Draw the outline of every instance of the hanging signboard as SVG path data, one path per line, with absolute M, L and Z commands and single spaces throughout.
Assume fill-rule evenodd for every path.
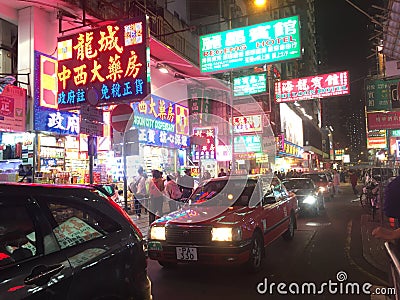
M 394 129 L 400 129 L 400 112 L 394 111 L 390 111 L 392 112 L 381 112 L 367 113 L 367 120 L 368 130 Z
M 258 74 L 241 77 L 234 78 L 233 82 L 234 92 L 234 96 L 243 96 L 261 93 L 266 92 L 267 78 L 265 73 L 263 74 Z
M 146 21 L 144 17 L 140 17 L 98 28 L 88 31 L 58 38 L 58 107 L 63 110 L 89 103 L 93 105 L 107 105 L 142 98 L 148 94 L 146 44 Z
M 26 132 L 26 90 L 22 88 L 11 85 L 7 85 L 3 91 L 0 95 L 0 131 L 21 132 Z
M 232 124 L 234 133 L 247 133 L 262 132 L 263 128 L 262 115 L 250 115 L 248 116 L 235 116 L 234 115 Z
M 346 71 L 316 75 L 302 78 L 298 78 L 290 80 L 284 80 L 275 82 L 275 101 L 279 103 L 282 102 L 291 102 L 303 100 L 309 100 L 319 98 L 323 98 L 346 95 L 350 94 L 349 72 Z
M 274 62 L 300 58 L 301 54 L 300 31 L 299 17 L 297 15 L 286 18 L 221 32 L 200 36 L 199 43 L 200 69 L 202 73 L 221 72 L 226 70 Z
M 372 130 L 367 132 L 367 148 L 370 149 L 374 148 L 375 149 L 380 149 L 385 148 L 387 147 L 387 143 L 386 130 Z
M 244 153 L 251 152 L 258 153 L 262 152 L 262 141 L 261 136 L 257 135 L 246 135 L 248 136 L 242 135 L 244 136 L 235 136 L 234 139 L 234 152 L 237 153 Z
M 384 111 L 391 110 L 391 106 L 388 81 L 380 79 L 376 80 L 368 80 L 365 82 L 366 100 L 366 107 L 367 111 Z
M 189 112 L 188 108 L 161 97 L 155 95 L 151 95 L 147 99 L 137 102 L 131 104 L 134 112 L 134 118 L 132 127 L 139 129 L 139 142 L 144 144 L 174 148 L 188 147 L 190 143 L 189 138 Z
M 193 131 L 193 135 L 196 137 L 200 137 L 199 141 L 203 141 L 194 145 L 193 161 L 198 161 L 201 159 L 216 159 L 216 128 L 195 128 Z

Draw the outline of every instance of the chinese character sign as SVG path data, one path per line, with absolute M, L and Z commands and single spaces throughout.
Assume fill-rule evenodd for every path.
M 365 85 L 366 107 L 367 111 L 372 111 L 391 110 L 391 104 L 389 92 L 390 92 L 390 80 L 366 80 Z
M 233 117 L 233 123 L 232 121 L 233 129 L 234 133 L 244 133 L 261 132 L 263 131 L 262 116 L 263 115 L 252 115 L 248 116 L 239 116 Z
M 139 142 L 151 145 L 173 148 L 188 147 L 189 145 L 189 139 L 188 135 L 189 131 L 189 117 L 188 108 L 177 104 L 169 100 L 154 95 L 150 95 L 149 99 L 142 100 L 131 104 L 134 111 L 134 121 L 132 126 L 139 129 Z
M 292 102 L 302 100 L 307 100 L 319 98 L 325 98 L 335 96 L 347 95 L 350 94 L 349 71 L 342 71 L 344 72 L 339 72 L 319 75 L 275 82 L 275 101 L 279 103 L 282 102 Z
M 65 37 L 58 38 L 58 108 L 66 108 L 75 107 L 92 102 L 102 104 L 120 103 L 126 100 L 139 99 L 147 95 L 146 42 L 146 23 L 145 18 L 137 18 Z
M 194 128 L 193 133 L 194 137 L 198 137 L 198 140 L 203 142 L 194 145 L 193 158 L 194 161 L 198 161 L 201 159 L 216 159 L 216 128 Z
M 234 147 L 235 153 L 247 153 L 249 152 L 258 153 L 262 152 L 262 145 L 261 136 L 255 135 L 245 135 L 241 136 L 235 136 L 234 139 Z
M 235 29 L 202 36 L 200 36 L 200 43 L 199 47 L 200 55 L 200 66 L 201 72 L 207 73 L 214 72 L 221 72 L 228 69 L 232 69 L 273 62 L 301 58 L 300 34 L 299 19 L 297 15 L 292 17 Z
M 241 77 L 234 78 L 234 84 L 233 82 L 234 90 L 234 96 L 242 96 L 260 93 L 266 92 L 266 84 L 267 82 L 266 75 L 265 73 L 263 74 L 259 74 Z
M 400 112 L 394 111 L 390 111 L 392 112 L 385 112 L 387 113 L 381 112 L 367 113 L 367 124 L 368 130 L 373 130 L 394 129 L 400 129 Z

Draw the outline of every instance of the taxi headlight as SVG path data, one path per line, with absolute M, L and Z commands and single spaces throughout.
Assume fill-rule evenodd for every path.
M 166 240 L 165 231 L 165 227 L 161 226 L 152 226 L 150 230 L 150 239 L 155 240 Z
M 242 231 L 240 227 L 236 227 L 238 228 L 213 228 L 212 231 L 212 241 L 240 241 L 242 238 Z
M 303 201 L 303 203 L 308 204 L 313 204 L 317 201 L 316 197 L 309 195 L 311 196 L 307 196 Z
M 321 192 L 325 192 L 326 190 L 326 188 L 324 187 L 319 187 L 319 189 Z

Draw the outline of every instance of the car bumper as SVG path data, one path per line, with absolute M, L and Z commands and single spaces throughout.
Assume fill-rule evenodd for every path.
M 219 245 L 215 244 L 206 246 L 200 245 L 174 244 L 172 245 L 157 241 L 148 241 L 148 257 L 151 259 L 165 262 L 182 263 L 208 264 L 215 265 L 224 265 L 229 264 L 233 265 L 242 264 L 248 261 L 250 253 L 251 240 L 246 240 L 234 245 Z M 189 247 L 197 249 L 197 260 L 177 260 L 176 247 Z

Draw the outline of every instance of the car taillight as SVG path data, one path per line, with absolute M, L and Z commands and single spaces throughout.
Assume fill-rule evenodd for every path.
M 143 239 L 143 235 L 138 227 L 133 221 L 127 212 L 123 209 L 115 202 L 110 199 L 109 198 L 109 203 L 118 211 L 123 215 L 128 222 L 132 225 L 135 230 L 139 235 L 141 239 Z

